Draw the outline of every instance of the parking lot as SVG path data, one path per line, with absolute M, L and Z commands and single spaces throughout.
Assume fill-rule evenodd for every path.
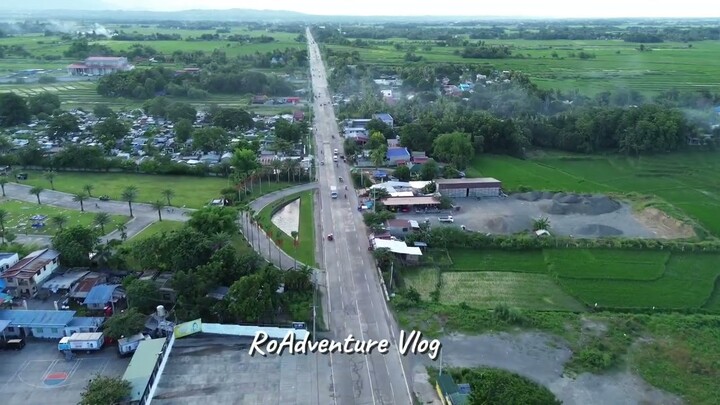
M 458 211 L 444 211 L 440 213 L 430 214 L 410 212 L 406 213 L 398 213 L 397 217 L 416 220 L 422 222 L 429 218 L 431 226 L 442 225 L 459 227 L 463 225 L 470 231 L 494 234 L 511 234 L 521 232 L 528 232 L 532 230 L 533 220 L 543 217 L 549 219 L 551 233 L 560 235 L 591 238 L 615 236 L 647 238 L 654 237 L 655 233 L 636 218 L 630 206 L 603 196 L 578 195 L 561 193 L 523 193 L 504 198 L 462 198 L 454 200 L 454 204 L 461 207 Z M 454 224 L 440 224 L 438 217 L 453 215 Z
M 99 352 L 88 354 L 78 354 L 74 360 L 67 361 L 57 349 L 57 343 L 54 339 L 46 340 L 38 340 L 28 339 L 26 346 L 20 351 L 0 351 L 0 395 L 3 403 L 10 404 L 41 405 L 74 405 L 79 402 L 82 392 L 90 379 L 97 374 L 119 377 L 123 374 L 130 360 L 129 358 L 120 359 L 114 347 L 107 347 Z
M 331 379 L 328 366 L 329 356 L 319 355 L 249 356 L 248 349 L 252 339 L 220 335 L 209 335 L 201 334 L 176 340 L 153 398 L 153 404 L 323 404 L 332 403 L 331 392 Z

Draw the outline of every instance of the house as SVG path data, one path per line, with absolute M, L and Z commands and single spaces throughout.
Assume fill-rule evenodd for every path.
M 472 197 L 497 197 L 501 195 L 501 182 L 493 178 L 465 178 L 461 179 L 440 179 L 436 181 L 437 186 L 437 190 L 441 195 L 453 198 Z
M 380 120 L 391 128 L 393 128 L 394 124 L 394 120 L 392 116 L 390 114 L 384 113 L 379 113 L 377 114 L 373 114 L 373 119 Z
M 265 104 L 268 100 L 268 96 L 264 95 L 255 95 L 251 100 L 251 104 Z
M 375 250 L 380 249 L 388 249 L 388 250 L 407 262 L 418 262 L 422 254 L 420 248 L 416 247 L 409 247 L 404 241 L 390 240 L 376 238 L 371 234 L 371 245 Z
M 403 165 L 410 161 L 411 155 L 407 148 L 401 147 L 393 147 L 388 149 L 386 156 L 389 166 L 396 166 Z
M 209 153 L 200 157 L 199 161 L 204 164 L 213 165 L 219 163 L 221 159 L 221 156 L 213 153 Z
M 75 76 L 93 75 L 105 75 L 119 72 L 128 71 L 134 69 L 133 65 L 129 64 L 126 57 L 109 57 L 95 56 L 95 57 L 87 57 L 83 63 L 76 63 L 72 64 L 67 67 L 68 74 Z
M 97 285 L 105 283 L 107 279 L 106 276 L 99 273 L 92 273 L 87 275 L 74 286 L 70 292 L 69 297 L 79 300 L 84 300 L 87 296 L 90 291 Z
M 385 226 L 385 230 L 392 236 L 398 238 L 403 238 L 413 231 L 419 229 L 419 225 L 417 221 L 412 220 L 396 219 L 391 219 L 386 221 Z
M 286 97 L 279 100 L 283 103 L 288 104 L 298 104 L 300 101 L 300 97 Z
M 429 157 L 427 157 L 425 152 L 414 152 L 416 151 L 412 152 L 411 161 L 415 164 L 421 164 L 426 163 L 429 159 Z
M 97 285 L 91 289 L 86 298 L 84 299 L 83 304 L 90 310 L 103 310 L 109 303 L 112 307 L 119 300 L 125 297 L 124 291 L 119 284 L 100 284 L 102 285 Z
M 371 120 L 372 119 L 349 119 L 348 121 L 347 119 L 345 127 L 350 128 L 361 128 L 366 129 L 367 125 Z
M 61 338 L 65 336 L 65 329 L 71 322 L 75 315 L 76 311 L 36 310 L 0 310 L 0 321 L 7 321 L 8 325 L 4 331 L 5 335 L 20 337 L 32 336 L 38 338 Z
M 468 403 L 469 397 L 471 390 L 469 384 L 456 384 L 453 379 L 449 374 L 440 374 L 436 379 L 436 390 L 443 405 L 464 405 Z
M 172 273 L 161 273 L 153 277 L 153 281 L 160 293 L 160 299 L 165 302 L 174 303 L 177 297 L 177 293 L 172 287 Z
M 15 297 L 26 296 L 35 296 L 43 282 L 52 275 L 59 265 L 59 253 L 53 249 L 45 248 L 31 253 L 7 269 L 0 277 L 6 284 L 8 293 Z
M 1 273 L 8 269 L 19 261 L 19 255 L 16 253 L 0 253 L 0 273 Z
M 345 127 L 343 131 L 343 137 L 350 139 L 354 139 L 358 143 L 366 143 L 369 139 L 369 134 L 365 128 L 359 128 Z
M 89 271 L 82 269 L 72 269 L 60 274 L 55 274 L 43 283 L 42 289 L 54 293 L 62 292 L 63 293 L 69 292 L 85 277 L 91 273 Z

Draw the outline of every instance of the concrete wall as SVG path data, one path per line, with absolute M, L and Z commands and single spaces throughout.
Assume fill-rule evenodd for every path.
M 42 328 L 25 328 L 27 329 L 31 329 L 30 332 L 31 335 L 37 338 L 52 339 L 56 338 L 59 339 L 65 336 L 65 327 L 44 327 Z
M 495 197 L 500 195 L 500 188 L 498 187 L 492 187 L 490 188 L 472 188 L 468 190 L 468 195 L 472 197 L 480 196 L 483 197 L 487 196 L 491 196 Z

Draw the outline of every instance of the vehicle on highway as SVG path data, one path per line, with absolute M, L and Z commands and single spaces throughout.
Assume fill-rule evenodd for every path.
M 331 186 L 330 191 L 331 198 L 335 199 L 336 198 L 338 197 L 337 187 L 335 186 Z
M 345 182 L 344 181 L 342 177 L 339 177 L 339 182 L 341 183 Z
M 454 219 L 453 216 L 446 216 L 442 217 L 438 217 L 438 221 L 440 222 L 449 223 L 454 223 Z
M 334 149 L 334 155 L 338 155 L 338 149 Z
M 333 241 L 334 239 L 334 235 L 332 234 L 328 234 L 327 236 L 327 240 L 329 241 Z
M 336 156 L 334 156 L 333 159 L 334 162 L 338 162 L 338 157 Z

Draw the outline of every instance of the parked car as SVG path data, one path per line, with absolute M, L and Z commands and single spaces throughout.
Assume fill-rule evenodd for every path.
M 61 302 L 60 307 L 63 310 L 68 310 L 70 309 L 69 302 L 69 298 L 66 298 Z
M 445 217 L 440 217 L 438 218 L 439 222 L 450 223 L 454 223 L 454 218 L 451 216 L 443 216 Z
M 20 173 L 16 175 L 16 179 L 19 180 L 27 180 L 28 178 L 28 174 L 26 173 Z
M 99 200 L 102 201 L 106 201 L 110 200 L 110 197 L 107 195 L 103 195 L 99 197 Z

